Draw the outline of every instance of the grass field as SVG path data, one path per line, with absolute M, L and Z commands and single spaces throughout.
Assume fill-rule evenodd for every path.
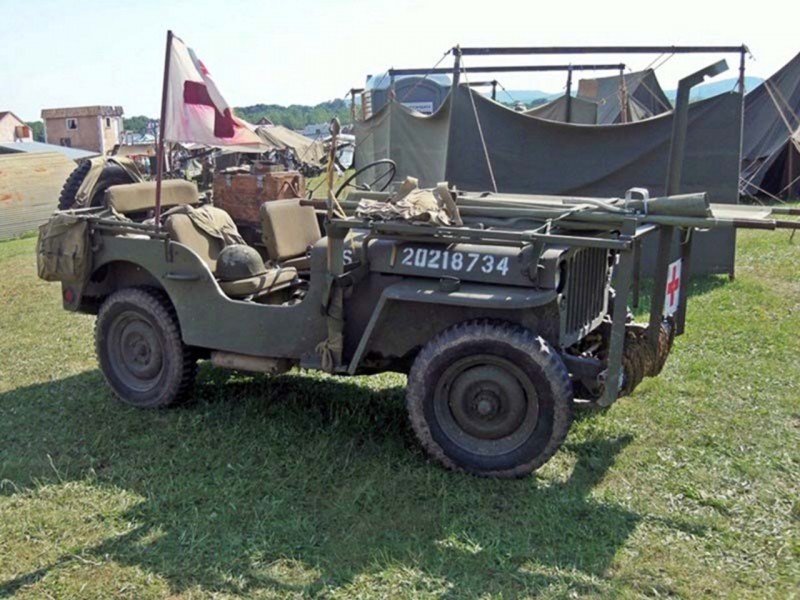
M 139 412 L 112 401 L 94 361 L 91 318 L 61 311 L 58 286 L 36 280 L 32 238 L 0 245 L 0 597 L 39 598 L 282 598 L 286 597 L 365 598 L 669 597 L 788 598 L 800 596 L 800 239 L 789 244 L 787 233 L 740 233 L 738 279 L 704 278 L 695 284 L 686 336 L 680 338 L 663 374 L 604 412 L 580 412 L 562 451 L 533 477 L 517 481 L 491 481 L 450 473 L 430 464 L 415 443 L 402 406 L 404 377 L 394 375 L 349 379 L 297 372 L 274 378 L 231 374 L 202 367 L 194 405 L 172 411 Z

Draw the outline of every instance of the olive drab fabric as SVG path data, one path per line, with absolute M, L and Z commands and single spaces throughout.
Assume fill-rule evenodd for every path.
M 598 112 L 598 104 L 594 102 L 577 97 L 572 97 L 570 101 L 569 114 L 569 120 L 567 117 L 567 97 L 564 95 L 552 101 L 525 111 L 524 114 L 552 121 L 584 124 L 591 125 L 597 124 Z
M 48 221 L 40 226 L 37 244 L 37 269 L 39 277 L 47 281 L 80 282 L 85 281 L 91 273 L 92 254 L 89 225 L 86 219 L 67 212 L 58 212 Z
M 143 182 L 144 179 L 136 164 L 131 158 L 123 157 L 96 157 L 89 160 L 91 166 L 87 174 L 81 183 L 76 193 L 76 198 L 73 208 L 81 208 L 88 207 L 102 173 L 107 163 L 111 162 L 121 167 L 131 178 L 132 182 Z
M 208 235 L 221 241 L 224 247 L 235 244 L 246 244 L 241 236 L 236 225 L 228 213 L 211 205 L 204 205 L 197 208 L 187 205 L 181 205 L 167 211 L 163 216 L 165 219 L 172 215 L 181 214 L 188 216 L 193 225 Z
M 395 195 L 385 201 L 363 199 L 359 202 L 355 217 L 370 221 L 390 221 L 397 220 L 422 224 L 444 226 L 463 225 L 456 203 L 448 189 L 447 183 L 439 183 L 435 189 L 419 189 L 418 180 L 412 177 L 407 177 Z

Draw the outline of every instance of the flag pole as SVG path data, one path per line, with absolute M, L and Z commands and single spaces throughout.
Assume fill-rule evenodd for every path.
M 155 208 L 154 215 L 156 232 L 160 231 L 161 199 L 161 192 L 163 173 L 163 169 L 165 154 L 165 146 L 164 137 L 166 126 L 166 109 L 169 80 L 169 71 L 173 34 L 172 30 L 168 30 L 167 35 L 162 90 L 161 109 L 159 125 L 159 134 L 157 154 L 157 168 L 156 189 Z

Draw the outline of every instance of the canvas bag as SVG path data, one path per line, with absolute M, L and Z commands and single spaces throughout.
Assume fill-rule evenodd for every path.
M 90 276 L 92 255 L 88 221 L 84 219 L 68 213 L 57 213 L 50 220 L 39 227 L 39 235 L 37 245 L 37 268 L 39 277 L 47 281 L 58 281 L 75 282 L 84 281 Z

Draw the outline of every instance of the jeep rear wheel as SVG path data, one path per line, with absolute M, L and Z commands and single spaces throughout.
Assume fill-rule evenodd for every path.
M 573 396 L 569 375 L 561 359 L 544 339 L 523 328 L 505 322 L 477 321 L 457 325 L 436 336 L 419 353 L 409 374 L 406 402 L 412 426 L 420 442 L 430 456 L 448 468 L 490 477 L 519 477 L 528 474 L 546 462 L 562 444 L 571 425 Z
M 114 393 L 121 401 L 139 408 L 158 408 L 170 406 L 182 400 L 188 395 L 196 373 L 196 360 L 191 348 L 183 344 L 176 315 L 169 301 L 161 294 L 155 291 L 134 288 L 117 291 L 108 297 L 99 311 L 95 329 L 96 352 L 103 375 Z

